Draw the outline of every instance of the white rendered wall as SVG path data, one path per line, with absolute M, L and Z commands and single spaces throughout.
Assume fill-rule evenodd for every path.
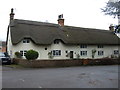
M 76 54 L 78 54 L 80 55 L 80 51 L 87 51 L 87 56 L 80 56 L 80 58 L 92 58 L 92 50 L 95 49 L 96 49 L 95 58 L 98 58 L 109 57 L 113 54 L 114 50 L 118 50 L 118 46 L 108 45 L 104 45 L 104 48 L 98 48 L 97 45 L 88 45 L 87 48 L 80 48 L 80 45 L 66 45 L 60 42 L 59 44 L 45 45 L 37 45 L 32 42 L 28 43 L 22 43 L 22 41 L 18 44 L 13 46 L 12 51 L 12 57 L 15 57 L 14 53 L 17 51 L 19 51 L 23 50 L 21 51 L 33 49 L 39 52 L 39 58 L 37 59 L 49 59 L 48 55 L 48 51 L 49 52 L 53 50 L 61 50 L 61 56 L 54 56 L 53 60 L 54 59 L 68 59 L 71 57 L 66 57 L 67 54 L 66 51 L 71 52 L 69 51 L 73 51 L 73 56 L 75 59 L 76 57 L 77 59 Z M 99 49 L 100 50 L 104 51 L 104 55 L 103 56 L 99 56 L 98 53 Z M 47 48 L 47 50 L 44 49 Z M 10 48 L 9 50 L 11 50 Z
M 8 38 L 7 45 L 7 51 L 11 58 L 13 58 L 14 57 L 13 52 L 13 48 L 11 47 L 13 47 L 11 39 L 11 35 L 10 30 L 9 28 Z

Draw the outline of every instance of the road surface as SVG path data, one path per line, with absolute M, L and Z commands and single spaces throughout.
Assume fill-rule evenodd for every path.
M 24 69 L 18 69 L 6 67 L 3 67 L 2 76 L 2 87 L 5 88 L 118 88 L 118 65 L 110 65 L 106 66 L 86 66 L 74 67 L 56 68 L 48 68 L 30 69 L 32 68 Z

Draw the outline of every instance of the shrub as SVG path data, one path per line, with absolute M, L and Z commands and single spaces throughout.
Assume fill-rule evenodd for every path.
M 21 53 L 19 52 L 15 52 L 15 54 L 17 58 L 21 58 Z
M 28 50 L 25 56 L 27 60 L 34 60 L 38 58 L 39 54 L 37 51 L 33 50 L 29 50 L 29 52 Z
M 96 49 L 93 49 L 92 52 L 92 58 L 94 58 L 95 57 Z
M 51 59 L 53 59 L 54 56 L 52 55 L 52 51 L 50 52 L 48 52 L 48 57 Z

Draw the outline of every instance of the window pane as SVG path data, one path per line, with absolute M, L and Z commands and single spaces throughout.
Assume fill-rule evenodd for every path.
M 98 48 L 103 48 L 103 45 L 98 45 Z
M 56 51 L 56 56 L 58 56 L 59 55 L 59 51 L 57 49 Z
M 23 43 L 30 43 L 30 39 L 25 39 L 24 38 Z
M 55 56 L 55 50 L 53 50 L 53 56 Z
M 23 51 L 20 51 L 21 55 L 22 57 L 23 55 Z
M 114 54 L 119 54 L 119 50 L 114 50 Z
M 98 55 L 100 56 L 104 55 L 104 52 L 102 51 L 98 51 Z
M 87 48 L 87 45 L 80 45 L 80 48 Z
M 24 41 L 23 39 L 23 43 L 26 43 L 25 39 Z
M 54 44 L 59 44 L 59 40 L 54 40 Z
M 30 39 L 25 40 L 27 41 L 27 43 L 31 42 L 28 40 Z
M 24 57 L 26 55 L 27 51 L 25 49 L 24 53 Z
M 53 56 L 60 56 L 61 54 L 61 50 L 53 50 Z
M 59 50 L 59 55 L 61 55 L 61 50 Z
M 87 51 L 80 51 L 80 55 L 83 56 L 87 56 Z

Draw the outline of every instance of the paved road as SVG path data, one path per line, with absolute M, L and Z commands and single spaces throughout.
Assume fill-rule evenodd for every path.
M 111 65 L 109 66 L 87 66 L 75 67 L 57 68 L 50 68 L 32 69 L 16 69 L 5 67 L 3 67 L 2 78 L 2 87 L 5 88 L 118 88 L 118 66 L 116 65 Z

